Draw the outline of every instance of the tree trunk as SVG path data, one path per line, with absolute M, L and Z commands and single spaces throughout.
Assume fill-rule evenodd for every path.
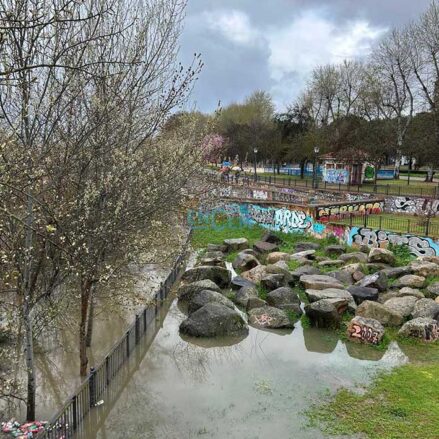
M 400 137 L 398 140 L 398 145 L 396 153 L 395 163 L 394 172 L 394 177 L 395 179 L 399 179 L 400 177 L 400 173 L 401 161 L 402 157 L 401 156 L 402 140 Z
M 88 313 L 89 304 L 91 288 L 91 284 L 88 280 L 81 282 L 81 313 L 80 317 L 79 340 L 80 371 L 80 376 L 86 376 L 87 372 L 88 360 L 87 354 L 86 333 Z
M 300 162 L 300 177 L 303 181 L 304 178 L 306 162 L 306 160 L 304 160 Z
M 426 182 L 433 182 L 434 175 L 433 166 L 428 166 L 427 171 Z
M 95 286 L 93 286 L 91 290 L 90 297 L 89 309 L 87 325 L 86 343 L 86 347 L 91 347 L 92 337 L 93 333 L 94 315 L 94 294 Z
M 29 300 L 29 296 L 25 296 L 23 303 L 23 318 L 25 330 L 25 354 L 26 360 L 27 382 L 27 410 L 26 419 L 30 422 L 36 419 L 35 413 L 36 403 L 36 385 L 34 361 L 33 340 L 32 324 Z

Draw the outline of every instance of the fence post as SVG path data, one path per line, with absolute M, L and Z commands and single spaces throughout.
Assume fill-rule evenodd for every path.
M 135 321 L 135 338 L 136 346 L 139 342 L 140 337 L 139 334 L 139 315 L 136 314 Z
M 364 226 L 366 229 L 367 225 L 367 216 L 365 212 L 364 217 Z
M 73 417 L 72 422 L 73 420 L 73 431 L 76 431 L 77 427 L 77 395 L 74 395 L 72 399 L 72 405 Z
M 129 339 L 130 333 L 129 329 L 126 334 L 126 357 L 129 358 L 130 354 L 130 341 Z
M 147 329 L 147 310 L 148 309 L 144 308 L 143 313 L 143 323 L 144 321 L 143 325 L 144 333 L 146 333 Z
M 350 227 L 352 227 L 353 219 L 353 215 L 351 211 L 350 215 L 350 219 L 349 223 Z
M 400 197 L 401 193 L 401 186 L 398 186 L 398 194 Z
M 429 235 L 430 218 L 431 217 L 427 217 L 427 220 L 425 234 L 427 238 Z
M 90 399 L 89 397 L 90 408 L 94 407 L 96 402 L 96 371 L 94 367 L 92 367 L 91 369 L 90 367 L 89 386 L 89 393 Z
M 381 231 L 382 227 L 382 216 L 380 216 L 379 219 L 379 228 Z
M 407 222 L 407 233 L 410 234 L 410 219 L 408 219 Z
M 388 184 L 387 183 L 386 191 L 386 195 L 389 195 L 389 189 L 390 185 Z
M 110 367 L 109 360 L 110 356 L 109 358 L 108 354 L 105 360 L 106 378 L 106 386 L 108 387 L 110 383 Z

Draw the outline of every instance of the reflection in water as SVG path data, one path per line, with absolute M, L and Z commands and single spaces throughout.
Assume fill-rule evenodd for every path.
M 367 383 L 372 372 L 407 361 L 396 344 L 392 344 L 388 355 L 367 346 L 347 344 L 339 341 L 335 332 L 312 329 L 302 329 L 299 322 L 294 331 L 287 334 L 250 328 L 249 335 L 242 339 L 197 340 L 180 337 L 178 327 L 184 316 L 179 308 L 173 302 L 163 324 L 155 339 L 152 330 L 149 338 L 142 343 L 104 397 L 104 405 L 95 409 L 78 438 L 85 439 L 143 438 L 168 439 L 205 437 L 214 438 L 321 438 L 321 432 L 304 428 L 304 420 L 301 414 L 311 403 L 318 400 L 326 389 L 333 391 L 342 386 L 351 387 L 358 383 Z

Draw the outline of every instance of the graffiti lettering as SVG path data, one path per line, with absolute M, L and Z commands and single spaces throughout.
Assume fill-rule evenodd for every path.
M 285 233 L 289 233 L 293 231 L 306 229 L 310 227 L 313 221 L 307 216 L 305 212 L 301 211 L 297 211 L 284 209 L 275 209 L 275 221 L 276 229 Z
M 259 200 L 266 200 L 268 199 L 268 195 L 267 191 L 261 190 L 253 190 L 252 193 L 252 198 Z
M 348 242 L 351 246 L 353 244 L 360 245 L 364 244 L 373 247 L 386 247 L 390 244 L 397 245 L 408 245 L 412 254 L 416 256 L 432 256 L 439 255 L 439 245 L 430 238 L 424 238 L 411 235 L 399 235 L 394 233 L 381 230 L 374 230 L 367 228 L 361 228 L 353 227 L 350 231 Z
M 359 341 L 365 342 L 373 344 L 378 344 L 380 340 L 380 336 L 381 334 L 376 331 L 372 328 L 368 326 L 364 326 L 354 323 L 349 326 L 348 331 L 350 338 L 355 339 Z
M 384 201 L 377 201 L 379 202 L 359 203 L 355 203 L 343 205 L 323 207 L 317 209 L 317 220 L 325 222 L 336 219 L 345 215 L 349 213 L 370 214 L 378 214 L 383 211 Z
M 348 171 L 344 169 L 327 169 L 323 171 L 323 180 L 328 183 L 339 184 L 347 184 L 349 181 L 349 171 Z

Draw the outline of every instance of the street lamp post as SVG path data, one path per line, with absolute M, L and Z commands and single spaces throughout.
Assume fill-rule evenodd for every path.
M 320 149 L 317 145 L 315 148 L 314 146 L 314 155 L 313 174 L 313 188 L 316 189 L 317 187 L 317 160 Z
M 253 150 L 254 154 L 254 181 L 257 182 L 257 158 L 258 148 L 256 147 L 255 146 Z

